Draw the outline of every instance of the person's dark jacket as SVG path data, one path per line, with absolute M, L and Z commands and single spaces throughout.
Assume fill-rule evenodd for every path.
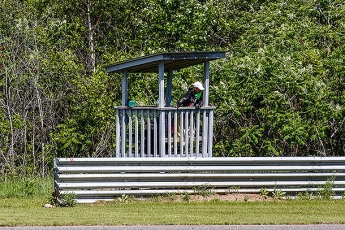
M 196 94 L 193 88 L 194 87 L 190 87 L 189 89 L 181 98 L 177 103 L 176 106 L 178 108 L 182 106 L 188 107 L 193 106 L 194 106 L 197 108 L 199 108 L 203 106 L 203 96 L 201 95 L 202 96 L 198 99 L 196 98 Z

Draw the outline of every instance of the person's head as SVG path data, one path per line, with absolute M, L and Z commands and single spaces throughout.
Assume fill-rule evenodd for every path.
M 204 90 L 204 88 L 201 82 L 197 81 L 194 83 L 193 82 L 193 87 L 195 92 L 198 93 L 199 93 L 199 92 Z

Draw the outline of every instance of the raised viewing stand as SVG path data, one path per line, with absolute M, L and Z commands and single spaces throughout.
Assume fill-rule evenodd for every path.
M 111 65 L 105 68 L 108 73 L 122 73 L 122 105 L 115 107 L 116 111 L 116 157 L 122 158 L 131 157 L 212 157 L 213 125 L 213 114 L 215 107 L 209 106 L 209 83 L 210 75 L 209 71 L 210 61 L 225 58 L 225 52 L 219 51 L 214 52 L 194 52 L 172 53 L 164 53 L 141 57 Z M 204 68 L 203 87 L 204 85 L 203 98 L 204 107 L 197 109 L 194 107 L 181 107 L 178 109 L 171 107 L 170 103 L 172 98 L 172 85 L 173 71 L 199 64 L 203 64 Z M 154 73 L 158 73 L 158 95 L 157 106 L 148 106 L 132 107 L 128 106 L 128 77 L 129 73 Z

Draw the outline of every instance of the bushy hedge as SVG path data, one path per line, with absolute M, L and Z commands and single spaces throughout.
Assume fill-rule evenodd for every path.
M 260 0 L 249 1 L 237 0 L 147 0 L 125 1 L 93 1 L 73 0 L 58 1 L 44 0 L 32 0 L 20 1 L 11 0 L 0 2 L 0 7 L 5 13 L 0 15 L 0 174 L 32 175 L 36 173 L 44 175 L 50 172 L 54 157 L 98 157 L 113 156 L 115 147 L 114 134 L 114 106 L 121 103 L 121 76 L 105 74 L 104 67 L 109 64 L 152 53 L 209 50 L 222 50 L 227 52 L 227 59 L 211 62 L 211 75 L 210 102 L 216 106 L 214 133 L 214 151 L 216 156 L 304 156 L 309 155 L 332 156 L 344 156 L 344 44 L 345 14 L 343 1 L 337 0 L 270 1 Z M 130 96 L 141 105 L 153 104 L 157 99 L 157 75 L 142 74 L 130 77 Z M 195 66 L 175 73 L 173 81 L 173 94 L 175 101 L 193 81 L 202 79 L 202 66 Z

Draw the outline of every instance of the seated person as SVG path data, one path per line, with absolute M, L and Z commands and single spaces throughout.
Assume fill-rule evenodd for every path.
M 178 108 L 182 106 L 184 106 L 189 107 L 194 106 L 198 109 L 202 107 L 203 105 L 203 99 L 202 92 L 204 89 L 202 83 L 197 81 L 198 82 L 193 83 L 193 84 L 188 90 L 181 98 L 177 103 L 176 106 Z

